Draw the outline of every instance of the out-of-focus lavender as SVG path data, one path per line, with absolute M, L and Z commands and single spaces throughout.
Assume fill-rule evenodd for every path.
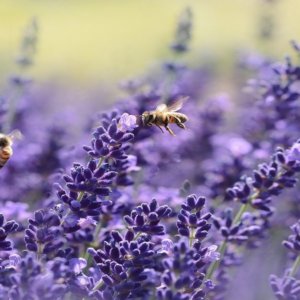
M 33 66 L 38 34 L 37 22 L 33 20 L 26 29 L 17 63 L 21 70 L 12 77 L 0 99 L 0 128 L 5 135 L 15 128 L 22 132 L 23 140 L 13 142 L 14 154 L 4 163 L 0 173 L 1 186 L 0 243 L 0 299 L 79 299 L 125 299 L 196 300 L 246 299 L 300 299 L 299 277 L 300 257 L 300 213 L 298 180 L 300 169 L 300 104 L 300 64 L 289 58 L 281 62 L 257 53 L 244 52 L 238 56 L 234 72 L 239 78 L 233 83 L 230 91 L 211 94 L 218 78 L 214 64 L 196 63 L 190 66 L 186 59 L 192 46 L 193 12 L 188 7 L 180 16 L 170 48 L 172 58 L 164 60 L 159 67 L 140 78 L 123 83 L 122 88 L 126 95 L 109 111 L 91 114 L 79 134 L 79 141 L 73 145 L 70 124 L 83 123 L 79 114 L 74 114 L 62 107 L 57 115 L 47 115 L 49 108 L 32 89 L 35 80 L 26 78 L 26 70 Z M 155 126 L 145 126 L 141 115 L 146 111 L 154 112 L 159 104 L 171 105 L 182 96 L 190 98 L 179 112 L 188 116 L 185 130 L 169 122 L 176 136 L 163 133 Z M 270 43 L 274 28 L 267 14 L 261 30 L 261 37 Z M 299 55 L 300 46 L 292 41 L 293 50 Z M 270 258 L 262 262 L 261 256 L 265 249 Z M 258 277 L 260 289 L 252 288 Z M 288 229 L 293 223 L 292 234 L 288 237 Z M 282 251 L 281 240 L 288 251 Z M 271 259 L 273 265 L 265 265 Z M 250 269 L 249 263 L 256 263 Z
M 292 255 L 291 257 L 293 262 L 290 268 L 287 269 L 282 278 L 276 276 L 272 274 L 270 277 L 270 283 L 275 295 L 279 299 L 296 299 L 300 297 L 300 282 L 297 276 L 300 263 L 300 226 L 299 221 L 292 226 L 291 227 L 292 232 L 293 230 L 293 234 L 289 236 L 288 240 L 283 241 L 283 245 L 290 251 Z

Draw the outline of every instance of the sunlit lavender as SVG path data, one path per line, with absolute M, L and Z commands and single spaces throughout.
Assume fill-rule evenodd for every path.
M 88 300 L 122 300 L 126 299 L 147 300 L 206 300 L 265 299 L 300 300 L 300 198 L 299 193 L 300 157 L 300 44 L 291 39 L 289 56 L 281 52 L 276 59 L 255 51 L 236 51 L 231 87 L 228 91 L 214 92 L 219 79 L 215 61 L 189 61 L 195 23 L 193 8 L 187 7 L 178 17 L 171 43 L 163 46 L 169 55 L 142 76 L 121 82 L 122 98 L 111 100 L 111 107 L 104 110 L 99 101 L 98 112 L 92 107 L 76 105 L 71 109 L 62 105 L 55 111 L 51 111 L 51 87 L 45 86 L 39 90 L 31 88 L 35 80 L 28 71 L 36 64 L 35 55 L 39 47 L 39 25 L 43 20 L 32 19 L 24 31 L 14 73 L 3 85 L 0 98 L 0 132 L 8 138 L 13 130 L 21 131 L 20 139 L 12 139 L 12 154 L 8 150 L 4 138 L 0 137 L 1 186 L 0 197 L 0 299 L 27 300 Z M 271 43 L 277 25 L 272 14 L 265 14 L 261 20 L 258 37 L 263 43 Z M 177 111 L 171 109 L 181 99 L 185 100 Z

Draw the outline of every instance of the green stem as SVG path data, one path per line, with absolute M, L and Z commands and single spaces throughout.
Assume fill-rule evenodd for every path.
M 94 239 L 98 236 L 101 230 L 103 222 L 101 222 L 99 221 L 96 227 L 93 235 L 94 237 Z M 88 262 L 87 267 L 89 266 L 89 259 L 90 257 L 87 251 L 86 250 L 88 249 L 84 247 L 84 251 L 83 256 Z M 105 157 L 101 157 L 98 162 L 97 167 L 98 168 L 100 168 L 103 163 L 105 159 Z M 86 247 L 96 247 L 97 245 L 95 242 L 88 244 L 88 246 Z M 79 196 L 78 199 L 79 201 L 82 200 L 83 195 L 83 193 L 81 198 Z
M 218 251 L 220 254 L 220 259 L 213 262 L 211 264 L 208 269 L 205 279 L 211 279 L 215 271 L 219 266 L 221 261 L 222 260 L 226 250 L 227 245 L 227 241 L 225 239 L 219 247 L 218 246 Z M 233 224 L 237 224 L 241 220 L 242 216 L 248 209 L 250 205 L 249 203 L 246 203 L 242 205 L 236 215 L 233 221 Z
M 102 226 L 102 222 L 99 221 L 96 227 L 94 234 L 94 238 L 95 240 L 98 236 L 101 230 Z M 96 247 L 98 244 L 94 241 L 91 245 L 92 247 Z
M 143 232 L 138 232 L 136 236 L 135 236 L 133 240 L 137 240 L 138 238 L 142 233 Z
M 227 240 L 224 240 L 218 248 L 218 252 L 220 253 L 220 259 L 217 261 L 212 262 L 208 269 L 207 273 L 205 278 L 206 280 L 211 279 L 215 271 L 219 266 L 221 262 L 226 251 L 227 244 Z M 244 203 L 240 208 L 235 217 L 233 221 L 233 225 L 239 223 L 244 213 L 250 208 L 252 200 L 256 199 L 260 194 L 263 191 L 259 190 L 258 190 L 252 194 L 248 199 L 247 203 Z M 297 270 L 300 265 L 300 255 L 299 255 L 296 260 L 293 266 L 291 271 L 291 275 L 293 275 Z M 280 178 L 281 174 L 282 175 L 283 171 L 280 171 L 276 178 Z M 204 279 L 203 282 L 205 281 Z
M 43 245 L 39 243 L 38 243 L 37 258 L 38 261 L 40 261 L 43 251 Z
M 78 196 L 77 199 L 79 202 L 83 199 L 84 193 L 85 192 L 81 191 Z
M 298 255 L 298 256 L 294 262 L 294 264 L 293 264 L 289 275 L 292 276 L 293 276 L 297 273 L 298 269 L 300 266 L 300 255 Z
M 250 205 L 248 204 L 250 203 L 245 203 L 247 204 L 243 204 L 240 208 L 233 221 L 233 224 L 237 224 L 241 219 L 242 215 L 247 211 Z
M 102 224 L 103 223 L 99 221 L 96 227 L 94 235 L 94 238 L 96 238 L 99 234 L 101 230 Z M 97 167 L 98 168 L 100 168 L 103 163 L 105 159 L 105 157 L 101 157 L 98 162 Z M 91 245 L 93 246 L 96 244 L 94 243 Z
M 226 240 L 225 239 L 219 247 L 218 246 L 218 251 L 220 254 L 220 259 L 213 262 L 211 264 L 208 269 L 205 279 L 206 280 L 211 279 L 212 276 L 215 271 L 219 266 L 222 259 L 225 253 L 227 244 Z
M 87 251 L 85 251 L 83 255 L 79 255 L 82 257 L 85 259 L 86 259 L 87 262 L 87 266 L 89 266 L 89 261 L 90 257 L 91 257 Z
M 189 238 L 189 246 L 192 247 L 193 246 L 194 234 L 194 228 L 191 228 L 191 230 Z
M 98 168 L 100 168 L 102 164 L 104 161 L 105 157 L 101 157 L 98 162 L 97 167 Z
M 93 289 L 92 291 L 95 291 L 102 287 L 104 283 L 102 279 L 100 279 Z

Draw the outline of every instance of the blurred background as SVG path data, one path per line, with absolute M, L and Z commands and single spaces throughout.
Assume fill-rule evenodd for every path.
M 35 130 L 27 139 L 35 142 L 46 118 L 50 124 L 55 123 L 48 113 L 51 107 L 58 112 L 63 107 L 75 105 L 68 111 L 71 115 L 69 119 L 64 115 L 57 118 L 70 125 L 65 126 L 79 132 L 78 136 L 82 137 L 82 124 L 88 124 L 86 116 L 93 112 L 102 110 L 103 106 L 108 106 L 122 95 L 118 88 L 120 82 L 127 79 L 154 74 L 164 61 L 176 59 L 168 47 L 174 39 L 178 19 L 182 11 L 189 5 L 193 14 L 192 38 L 188 55 L 180 57 L 181 62 L 192 68 L 205 64 L 213 67 L 214 79 L 209 91 L 208 96 L 225 91 L 234 96 L 235 91 L 233 85 L 243 86 L 249 76 L 240 78 L 235 71 L 239 53 L 245 51 L 257 53 L 281 60 L 285 55 L 293 53 L 290 46 L 290 40 L 300 41 L 300 32 L 298 28 L 300 17 L 300 0 L 294 0 L 114 0 L 0 0 L 0 89 L 12 105 L 9 109 L 14 111 L 16 105 L 10 100 L 20 98 L 18 89 L 16 94 L 6 93 L 9 89 L 8 80 L 11 76 L 25 72 L 27 76 L 33 79 L 33 88 L 36 92 L 30 93 L 35 101 L 41 105 L 35 109 L 42 115 L 41 125 L 33 118 L 25 114 L 24 120 L 29 123 L 28 132 Z M 233 272 L 240 278 L 234 285 L 229 299 L 272 299 L 263 294 L 262 286 L 268 286 L 268 274 L 277 270 L 274 262 L 275 250 L 272 243 L 267 247 L 262 247 L 256 255 L 249 259 L 247 267 Z M 29 29 L 37 39 L 31 68 L 25 68 L 15 63 L 24 49 L 24 36 L 30 36 Z M 251 284 L 261 281 L 253 290 Z M 252 290 L 248 295 L 244 294 L 246 288 Z M 8 123 L 12 123 L 12 117 L 8 116 Z M 35 22 L 33 28 L 31 21 L 34 17 Z M 257 271 L 258 266 L 262 271 L 259 275 Z M 42 135 L 39 140 L 47 140 Z M 38 111 L 42 106 L 45 112 Z M 9 126 L 3 130 L 9 132 Z M 21 118 L 16 114 L 16 121 Z M 267 296 L 271 293 L 267 288 Z M 206 80 L 203 84 L 206 90 Z M 74 141 L 79 141 L 77 136 Z
M 14 73 L 14 60 L 18 54 L 20 42 L 24 29 L 32 17 L 36 17 L 38 24 L 38 41 L 34 67 L 30 71 L 38 82 L 53 81 L 67 86 L 76 82 L 76 88 L 83 88 L 103 84 L 114 87 L 121 80 L 142 74 L 146 70 L 153 67 L 162 59 L 169 56 L 168 46 L 173 38 L 177 19 L 184 7 L 191 6 L 194 16 L 194 25 L 191 52 L 188 59 L 192 61 L 209 57 L 217 58 L 223 70 L 229 67 L 235 51 L 240 48 L 254 49 L 282 58 L 289 50 L 289 42 L 292 38 L 297 40 L 299 36 L 297 24 L 300 17 L 300 2 L 296 0 L 209 0 L 188 1 L 184 0 L 84 0 L 63 0 L 59 1 L 47 0 L 36 1 L 30 0 L 0 0 L 0 7 L 0 78 L 2 84 L 8 74 Z M 274 27 L 271 44 L 259 38 L 264 22 Z

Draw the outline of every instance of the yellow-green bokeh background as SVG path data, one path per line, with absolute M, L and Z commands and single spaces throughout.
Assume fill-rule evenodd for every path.
M 6 75 L 14 70 L 13 61 L 17 53 L 20 39 L 23 29 L 33 15 L 37 18 L 40 25 L 38 51 L 33 72 L 35 76 L 43 80 L 52 79 L 83 84 L 94 84 L 102 80 L 116 82 L 123 78 L 127 78 L 141 74 L 160 60 L 168 56 L 168 45 L 172 38 L 177 18 L 183 8 L 189 5 L 193 9 L 195 29 L 193 35 L 191 59 L 197 59 L 202 53 L 213 53 L 217 55 L 221 62 L 227 59 L 237 47 L 248 47 L 273 54 L 278 57 L 283 57 L 288 51 L 289 46 L 288 42 L 292 39 L 300 39 L 300 0 L 275 0 L 273 6 L 262 0 L 198 0 L 192 1 L 176 0 L 19 0 L 0 0 L 0 80 L 4 79 Z M 272 14 L 275 20 L 276 34 L 272 42 L 268 43 L 263 43 L 257 39 L 258 27 L 260 17 L 266 12 Z

